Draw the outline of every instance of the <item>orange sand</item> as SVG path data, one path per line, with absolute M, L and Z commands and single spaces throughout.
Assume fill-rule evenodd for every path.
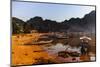
M 22 37 L 17 38 L 19 37 L 15 37 L 19 35 L 13 36 L 12 37 L 12 65 L 27 65 L 34 64 L 38 61 L 35 59 L 41 58 L 48 59 L 52 59 L 52 57 L 48 55 L 48 53 L 43 50 L 42 47 L 41 47 L 37 45 L 23 45 L 23 44 L 31 42 L 34 40 L 37 40 L 39 36 L 39 34 L 35 34 L 37 33 L 29 35 L 25 35 Z M 20 36 L 22 36 L 21 34 Z

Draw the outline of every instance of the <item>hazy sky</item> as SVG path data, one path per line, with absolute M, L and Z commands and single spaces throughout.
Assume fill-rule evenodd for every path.
M 28 20 L 33 17 L 38 16 L 42 17 L 44 19 L 48 19 L 55 20 L 59 22 L 66 20 L 65 19 L 69 20 L 70 18 L 74 17 L 77 18 L 75 17 L 80 17 L 80 18 L 84 17 L 85 14 L 89 13 L 93 10 L 95 10 L 95 7 L 91 6 L 84 6 L 74 5 L 70 5 L 56 4 L 51 4 L 41 3 L 27 2 L 17 2 L 13 1 L 12 4 L 12 16 L 15 17 L 19 18 L 25 21 Z

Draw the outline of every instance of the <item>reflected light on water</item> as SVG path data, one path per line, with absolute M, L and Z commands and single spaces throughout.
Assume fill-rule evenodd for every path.
M 64 45 L 61 43 L 57 43 L 56 45 L 52 45 L 47 47 L 43 47 L 47 50 L 48 53 L 55 54 L 59 52 L 60 51 L 66 51 L 64 50 L 69 51 L 75 51 L 79 53 L 80 53 L 80 48 L 74 47 L 69 46 L 71 45 Z

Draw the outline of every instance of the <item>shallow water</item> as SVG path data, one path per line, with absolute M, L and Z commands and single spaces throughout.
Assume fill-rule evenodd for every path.
M 71 47 L 71 46 L 67 44 L 67 45 L 62 44 L 64 43 L 57 43 L 55 44 L 49 44 L 49 46 L 43 46 L 44 49 L 50 54 L 56 54 L 60 51 L 75 51 L 79 53 L 80 53 L 80 48 L 75 47 Z M 47 45 L 48 45 L 48 44 L 47 43 Z
M 66 45 L 66 46 L 61 43 L 56 43 L 58 44 L 54 45 L 44 47 L 44 50 L 45 48 L 47 52 L 53 54 L 60 52 L 58 51 L 63 51 L 68 47 L 70 46 Z
M 80 47 L 76 47 L 76 46 L 70 46 L 70 44 L 66 44 L 64 43 L 65 40 L 63 41 L 62 39 L 61 41 L 59 40 L 58 42 L 56 41 L 55 43 L 50 43 L 50 44 L 42 45 L 43 48 L 46 50 L 46 52 L 48 52 L 48 54 L 50 54 L 52 56 L 53 55 L 57 57 L 56 59 L 57 59 L 57 61 L 60 61 L 60 62 L 80 62 L 80 61 L 83 61 L 80 59 L 80 56 L 79 57 L 75 57 L 76 58 L 76 60 L 74 60 L 74 61 L 72 60 L 74 57 L 69 57 L 69 58 L 63 58 L 58 56 L 58 52 L 60 52 L 60 51 L 71 51 L 71 52 L 76 52 L 81 54 L 80 50 L 81 48 Z M 90 56 L 90 61 L 94 61 L 95 60 L 95 57 L 92 57 Z M 83 59 L 84 60 L 84 59 Z

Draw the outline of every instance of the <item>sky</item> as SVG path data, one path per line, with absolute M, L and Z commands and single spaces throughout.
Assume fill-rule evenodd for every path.
M 43 3 L 29 2 L 24 2 L 16 1 L 12 1 L 12 17 L 16 17 L 23 20 L 24 21 L 26 21 L 30 19 L 31 18 L 36 17 L 34 16 L 39 16 L 43 18 L 44 20 L 47 19 L 48 19 L 60 22 L 65 20 L 66 18 L 68 20 L 73 17 L 75 18 L 79 17 L 80 18 L 84 17 L 84 15 L 89 13 L 93 10 L 95 10 L 95 7 L 93 6 L 87 6 L 73 5 L 57 4 Z

